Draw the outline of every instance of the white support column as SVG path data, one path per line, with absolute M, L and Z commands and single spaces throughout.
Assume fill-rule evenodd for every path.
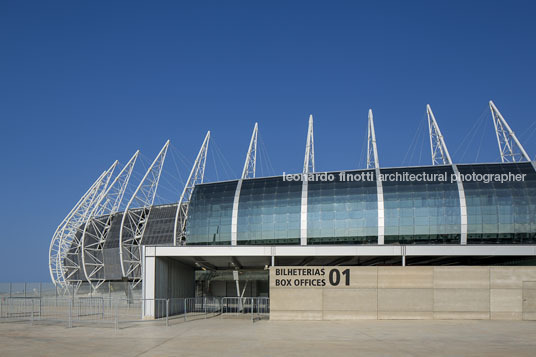
M 155 304 L 153 299 L 155 299 L 156 281 L 156 266 L 155 247 L 145 247 L 142 251 L 142 270 L 143 274 L 142 285 L 144 302 L 143 305 L 143 319 L 151 319 L 155 317 Z
M 132 288 L 139 284 L 142 278 L 141 265 L 141 249 L 145 232 L 155 198 L 163 166 L 170 141 L 168 140 L 163 147 L 145 174 L 125 208 L 121 223 L 119 235 L 119 252 L 122 275 L 130 280 L 132 284 Z
M 378 206 L 378 244 L 383 246 L 384 242 L 385 226 L 384 219 L 385 215 L 384 210 L 383 187 L 380 175 L 380 169 L 376 167 L 375 171 L 377 188 Z
M 208 146 L 210 138 L 210 131 L 208 131 L 195 161 L 178 203 L 177 208 L 174 225 L 174 245 L 182 243 L 185 238 L 186 221 L 188 215 L 189 203 L 196 184 L 203 183 L 206 160 L 208 150 Z
M 451 166 L 456 177 L 460 176 L 457 166 L 453 164 L 444 138 L 440 130 L 434 114 L 429 104 L 426 108 L 427 113 L 429 129 L 432 160 L 432 165 L 451 165 Z M 465 245 L 467 244 L 467 212 L 466 199 L 462 180 L 456 180 L 460 204 L 460 215 L 461 219 L 460 234 L 460 244 Z
M 378 223 L 378 239 L 377 244 L 382 245 L 384 244 L 384 233 L 385 229 L 384 216 L 385 218 L 384 210 L 383 187 L 381 176 L 376 140 L 372 109 L 369 109 L 368 116 L 368 133 L 367 156 L 367 169 L 374 168 L 375 170 L 377 193 L 377 201 Z
M 308 187 L 307 174 L 315 172 L 314 149 L 313 119 L 314 117 L 310 114 L 308 125 L 308 130 L 304 162 L 302 178 L 301 212 L 300 225 L 300 245 L 307 245 L 307 221 Z
M 251 178 L 255 178 L 256 172 L 256 155 L 257 147 L 258 127 L 258 123 L 255 123 L 254 129 L 251 137 L 249 146 L 241 178 L 238 182 L 235 192 L 233 203 L 232 219 L 231 234 L 231 245 L 236 246 L 237 244 L 238 211 L 239 201 L 242 183 L 244 179 Z
M 307 245 L 307 234 L 308 226 L 307 228 L 308 196 L 308 185 L 307 174 L 303 174 L 302 186 L 301 205 L 300 228 L 300 245 Z
M 461 227 L 461 234 L 460 245 L 467 245 L 467 210 L 466 199 L 462 180 L 456 180 L 459 196 L 460 205 Z M 456 165 L 452 164 L 452 168 L 456 177 L 460 177 L 459 171 Z
M 236 246 L 237 244 L 237 237 L 238 215 L 238 210 L 240 193 L 243 180 L 241 179 L 237 182 L 237 186 L 235 192 L 233 203 L 232 217 L 231 236 L 231 245 Z

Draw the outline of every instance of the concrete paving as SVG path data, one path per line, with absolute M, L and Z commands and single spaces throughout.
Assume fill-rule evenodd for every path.
M 536 356 L 536 322 L 524 321 L 376 321 L 258 321 L 254 323 L 250 320 L 214 318 L 187 322 L 173 320 L 170 327 L 144 323 L 117 330 L 110 326 L 106 327 L 87 326 L 70 328 L 58 324 L 52 325 L 8 322 L 0 323 L 0 356 L 216 356 L 220 357 L 259 356 L 454 356 Z

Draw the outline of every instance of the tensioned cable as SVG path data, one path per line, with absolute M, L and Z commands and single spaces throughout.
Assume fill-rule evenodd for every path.
M 402 161 L 402 165 L 404 165 L 406 164 L 406 160 L 408 157 L 408 155 L 412 149 L 415 144 L 419 130 L 420 130 L 420 123 L 419 121 L 416 131 L 415 129 L 414 135 L 410 144 Z
M 484 134 L 483 130 L 485 126 L 486 121 L 486 117 L 485 112 L 483 112 L 480 117 L 478 123 L 478 124 L 475 128 L 475 129 L 468 138 L 467 143 L 463 152 L 461 156 L 462 160 L 466 160 L 466 156 L 469 151 L 471 143 L 475 142 L 478 133 Z
M 365 162 L 367 154 L 366 151 L 368 151 L 368 127 L 366 132 L 365 130 L 364 139 L 362 143 L 361 150 L 359 157 L 358 168 L 366 168 L 367 163 Z
M 264 175 L 264 167 L 262 166 L 266 165 L 265 161 L 263 157 L 263 150 L 260 148 L 259 147 L 258 153 L 256 169 L 260 171 L 260 176 L 263 177 Z M 258 172 L 256 172 L 256 176 L 258 176 Z M 258 139 L 260 143 L 260 138 L 258 138 Z
M 219 177 L 218 170 L 216 166 L 215 156 L 214 149 L 214 142 L 213 140 L 213 144 L 210 149 L 212 154 L 213 155 L 209 155 L 212 156 L 213 164 L 216 175 L 216 181 L 219 181 Z
M 417 130 L 415 132 L 414 139 L 413 137 L 412 143 L 411 143 L 407 153 L 409 153 L 410 150 L 411 152 L 406 162 L 406 155 L 405 157 L 402 164 L 405 165 L 411 165 L 415 158 L 415 154 L 418 144 L 419 138 L 421 137 L 423 128 L 423 122 L 422 120 L 418 122 Z
M 214 141 L 214 145 L 216 149 L 220 159 L 222 163 L 222 167 L 226 174 L 228 179 L 234 179 L 238 178 L 238 176 L 228 161 L 220 147 L 216 141 Z M 229 171 L 226 170 L 229 169 Z
M 527 139 L 525 140 L 529 141 L 536 131 L 536 121 L 535 121 L 531 123 L 532 124 L 518 136 L 518 139 L 521 141 Z
M 233 177 L 229 172 L 225 164 L 227 164 L 227 165 L 231 171 L 233 171 L 232 170 L 219 146 L 215 141 L 214 146 L 214 156 L 216 160 L 217 158 L 217 162 L 221 163 L 220 169 L 224 172 L 221 174 L 226 176 L 223 176 L 224 181 L 225 180 L 233 179 Z
M 454 151 L 452 156 L 456 156 L 460 150 L 464 148 L 464 145 L 466 145 L 466 142 L 471 135 L 474 135 L 475 130 L 481 125 L 481 121 L 483 120 L 486 110 L 486 108 L 484 108 L 479 116 L 474 122 L 472 126 L 469 131 L 467 131 L 455 150 Z M 463 160 L 463 155 L 462 154 L 459 158 Z
M 475 156 L 475 162 L 478 162 L 479 157 L 481 150 L 483 142 L 483 140 L 486 134 L 485 133 L 487 130 L 489 126 L 489 121 L 485 120 L 482 122 L 484 122 L 483 126 L 481 129 L 481 136 L 479 144 L 476 155 Z
M 261 176 L 271 176 L 271 173 L 269 163 L 268 155 L 264 145 L 262 141 L 260 139 L 259 141 L 261 144 L 261 149 L 259 150 L 261 161 Z
M 263 139 L 262 140 L 262 136 L 258 136 L 258 140 L 259 140 L 263 149 L 264 153 L 267 163 L 267 172 L 269 168 L 270 169 L 273 176 L 277 175 L 273 166 L 267 149 Z
M 422 157 L 423 150 L 426 137 L 425 132 L 426 134 L 426 123 L 424 126 L 424 132 L 422 136 L 421 145 L 419 156 L 419 160 L 418 164 L 420 165 L 423 164 Z M 421 121 L 422 122 L 427 123 L 427 116 L 426 112 L 425 112 Z

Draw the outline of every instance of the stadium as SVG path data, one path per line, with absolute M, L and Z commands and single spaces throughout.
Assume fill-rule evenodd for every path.
M 110 284 L 121 283 L 128 287 L 128 293 L 146 298 L 169 297 L 219 297 L 232 296 L 267 297 L 271 295 L 271 267 L 431 267 L 536 266 L 536 166 L 496 106 L 490 101 L 490 108 L 501 159 L 498 163 L 454 164 L 431 108 L 426 106 L 432 166 L 384 168 L 380 167 L 372 111 L 368 115 L 367 166 L 359 170 L 320 173 L 315 171 L 314 154 L 313 118 L 309 118 L 303 171 L 299 174 L 284 174 L 273 177 L 256 177 L 257 140 L 258 126 L 254 128 L 241 176 L 233 180 L 205 183 L 204 176 L 210 133 L 206 135 L 178 202 L 155 206 L 154 201 L 169 144 L 169 140 L 156 157 L 130 197 L 124 194 L 139 153 L 135 153 L 120 171 L 116 162 L 97 179 L 59 225 L 51 240 L 49 255 L 51 281 L 66 292 L 96 294 L 109 288 Z M 532 269 L 524 280 L 536 280 Z

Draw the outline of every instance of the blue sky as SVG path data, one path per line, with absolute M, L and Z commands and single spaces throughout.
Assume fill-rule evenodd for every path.
M 367 109 L 374 111 L 381 166 L 430 164 L 430 157 L 425 128 L 425 105 L 430 102 L 455 162 L 498 161 L 498 152 L 487 102 L 493 99 L 532 156 L 536 153 L 534 107 L 536 75 L 536 23 L 533 18 L 536 7 L 531 1 L 426 1 L 422 2 L 382 1 L 263 1 L 130 2 L 108 1 L 4 1 L 0 2 L 0 131 L 2 204 L 0 208 L 1 226 L 0 281 L 48 281 L 48 249 L 54 229 L 96 177 L 117 158 L 124 164 L 136 149 L 140 149 L 147 164 L 168 138 L 174 146 L 165 168 L 169 175 L 167 193 L 160 193 L 162 201 L 177 199 L 181 190 L 179 176 L 187 176 L 187 161 L 193 159 L 207 129 L 212 131 L 214 140 L 206 172 L 209 180 L 231 178 L 240 171 L 254 122 L 258 120 L 263 152 L 258 173 L 268 175 L 301 171 L 308 114 L 315 117 L 316 166 L 318 171 L 362 168 Z

